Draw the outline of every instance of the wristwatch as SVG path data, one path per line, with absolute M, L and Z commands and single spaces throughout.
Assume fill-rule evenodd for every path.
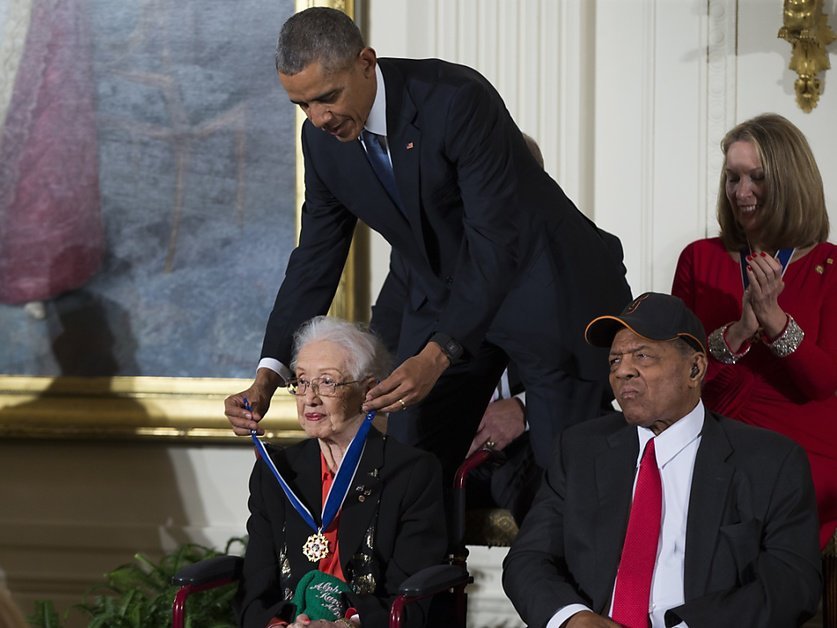
M 438 344 L 443 352 L 452 364 L 462 361 L 462 358 L 464 354 L 464 349 L 462 345 L 450 336 L 441 332 L 437 332 L 431 336 L 430 340 Z

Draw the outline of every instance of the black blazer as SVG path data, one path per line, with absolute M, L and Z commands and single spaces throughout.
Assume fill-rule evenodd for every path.
M 565 312 L 543 312 L 535 324 L 544 334 L 566 333 L 583 378 L 601 379 L 607 363 L 603 354 L 583 344 L 584 325 L 596 315 L 619 311 L 630 299 L 620 253 L 570 201 L 555 181 L 537 165 L 499 95 L 486 79 L 470 68 L 437 60 L 378 59 L 386 84 L 388 140 L 402 207 L 396 206 L 376 177 L 359 142 L 342 143 L 305 121 L 302 132 L 306 187 L 299 246 L 293 251 L 268 324 L 261 355 L 289 363 L 292 333 L 304 320 L 328 310 L 340 277 L 358 217 L 384 237 L 409 271 L 404 317 L 400 330 L 400 356 L 415 354 L 436 330 L 450 334 L 473 355 L 492 325 L 505 325 L 509 334 L 521 325 L 533 325 L 525 310 L 500 322 L 494 320 L 512 286 L 535 281 L 539 288 L 565 294 Z M 531 277 L 526 270 L 541 255 L 552 255 L 558 283 L 551 278 Z
M 436 459 L 431 455 L 386 438 L 373 428 L 369 432 L 361 461 L 340 515 L 338 536 L 341 565 L 345 576 L 359 571 L 364 552 L 369 555 L 366 536 L 374 532 L 371 572 L 375 581 L 373 594 L 349 594 L 350 605 L 358 609 L 364 627 L 387 626 L 389 606 L 403 580 L 423 568 L 443 562 L 446 549 L 446 529 L 442 498 L 441 470 Z M 247 525 L 249 536 L 239 593 L 240 621 L 244 627 L 263 628 L 272 616 L 284 616 L 290 610 L 286 597 L 305 573 L 318 567 L 302 555 L 303 544 L 312 532 L 290 505 L 267 465 L 260 460 L 255 463 L 250 482 L 250 517 Z M 271 456 L 285 479 L 318 521 L 322 509 L 320 448 L 316 439 L 310 439 L 283 450 L 271 449 Z M 422 625 L 423 617 L 412 617 L 411 625 Z
M 799 625 L 816 611 L 821 588 L 817 514 L 808 462 L 802 449 L 782 436 L 707 412 L 695 464 L 687 522 L 684 575 L 685 604 L 667 612 L 666 622 L 670 627 L 684 620 L 691 627 L 783 627 Z M 544 626 L 557 610 L 572 603 L 585 604 L 597 613 L 607 614 L 628 520 L 638 447 L 636 428 L 627 424 L 622 414 L 616 413 L 566 429 L 556 442 L 554 458 L 535 503 L 504 563 L 503 586 L 520 614 L 530 626 Z

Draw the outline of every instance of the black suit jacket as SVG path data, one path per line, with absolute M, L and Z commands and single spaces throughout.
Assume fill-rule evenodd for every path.
M 690 627 L 782 627 L 798 625 L 816 611 L 821 585 L 816 506 L 807 458 L 801 448 L 782 436 L 707 412 L 695 463 L 687 521 L 684 575 L 685 604 L 666 613 L 667 626 L 685 620 Z M 566 429 L 556 443 L 556 451 L 544 483 L 504 564 L 503 586 L 523 619 L 531 626 L 544 626 L 554 613 L 568 604 L 583 603 L 598 613 L 607 614 L 627 526 L 638 447 L 636 428 L 627 424 L 622 414 L 616 413 Z
M 289 362 L 291 335 L 303 320 L 326 312 L 336 290 L 358 217 L 385 237 L 409 271 L 399 349 L 401 357 L 417 352 L 436 330 L 456 338 L 473 355 L 493 324 L 514 335 L 520 325 L 535 325 L 544 334 L 566 334 L 567 352 L 585 379 L 602 379 L 607 360 L 583 342 L 583 327 L 593 316 L 618 311 L 630 298 L 620 257 L 590 221 L 578 211 L 556 183 L 536 163 L 498 93 L 481 75 L 469 68 L 436 60 L 378 59 L 386 84 L 388 140 L 402 208 L 393 203 L 374 173 L 359 142 L 342 143 L 305 121 L 302 133 L 306 187 L 299 246 L 293 251 L 268 324 L 261 355 Z M 512 286 L 537 281 L 537 288 L 565 294 L 561 312 L 538 312 L 537 322 L 527 310 L 537 304 L 506 304 L 507 315 L 496 320 Z M 527 274 L 536 258 L 551 255 L 557 280 Z M 532 341 L 533 351 L 551 352 Z
M 386 438 L 373 428 L 369 433 L 358 469 L 340 515 L 338 536 L 341 566 L 346 577 L 359 571 L 369 531 L 374 532 L 372 571 L 375 582 L 375 593 L 349 596 L 350 605 L 358 609 L 364 627 L 387 626 L 389 606 L 403 580 L 423 568 L 443 562 L 446 549 L 446 534 L 439 463 L 431 455 Z M 248 541 L 239 596 L 241 626 L 263 628 L 272 616 L 283 616 L 290 611 L 286 597 L 305 573 L 318 567 L 302 555 L 302 547 L 312 531 L 292 508 L 277 481 L 265 463 L 259 460 L 255 464 L 250 482 Z M 271 456 L 285 479 L 319 522 L 322 505 L 320 448 L 316 439 L 310 439 L 283 450 L 271 449 Z M 411 618 L 411 625 L 422 625 L 421 612 Z

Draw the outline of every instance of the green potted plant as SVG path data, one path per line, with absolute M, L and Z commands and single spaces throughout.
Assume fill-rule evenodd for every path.
M 184 566 L 223 554 L 213 549 L 195 544 L 184 544 L 175 551 L 165 555 L 156 563 L 138 552 L 132 562 L 118 567 L 105 575 L 106 583 L 93 586 L 82 603 L 75 605 L 65 613 L 64 622 L 73 611 L 86 614 L 89 628 L 161 628 L 171 625 L 171 607 L 178 587 L 171 584 L 172 577 Z M 187 602 L 187 627 L 202 628 L 225 628 L 236 625 L 232 607 L 232 600 L 236 590 L 235 583 L 190 596 Z M 35 611 L 29 618 L 30 624 L 38 628 L 63 628 L 62 620 L 51 601 L 37 601 Z M 232 546 L 246 544 L 243 538 L 233 538 L 228 541 L 223 553 L 230 553 Z

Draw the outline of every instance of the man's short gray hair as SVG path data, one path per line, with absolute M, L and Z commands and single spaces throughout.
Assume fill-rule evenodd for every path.
M 325 70 L 330 72 L 342 69 L 348 66 L 365 46 L 364 40 L 356 24 L 342 11 L 324 7 L 312 7 L 293 15 L 284 23 L 278 39 L 275 58 L 277 72 L 290 76 L 297 74 L 313 62 L 320 62 Z
M 388 352 L 383 343 L 376 335 L 359 325 L 335 317 L 317 316 L 304 323 L 294 335 L 291 369 L 295 369 L 299 351 L 308 343 L 318 341 L 327 341 L 332 342 L 346 349 L 349 357 L 347 366 L 350 372 L 346 374 L 353 380 L 361 380 L 371 376 L 380 381 L 387 376 L 391 369 L 391 360 Z

